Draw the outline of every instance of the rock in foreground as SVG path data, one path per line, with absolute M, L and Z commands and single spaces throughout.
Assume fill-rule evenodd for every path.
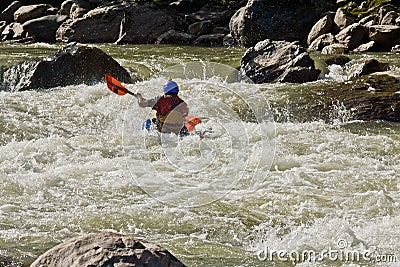
M 111 267 L 115 266 L 134 267 L 142 266 L 155 267 L 184 267 L 184 265 L 170 253 L 161 247 L 144 241 L 136 240 L 131 237 L 115 233 L 108 232 L 104 233 L 92 234 L 76 237 L 54 247 L 39 257 L 36 261 L 32 263 L 31 267 L 48 266 L 57 266 L 80 267 L 84 266 Z
M 94 84 L 104 81 L 104 74 L 109 73 L 121 81 L 127 83 L 132 83 L 136 81 L 136 78 L 132 78 L 126 69 L 125 69 L 111 57 L 96 47 L 84 46 L 86 45 L 71 44 L 61 49 L 54 54 L 40 61 L 32 62 L 25 62 L 8 68 L 4 71 L 0 88 L 3 90 L 20 91 L 38 89 L 43 89 L 79 84 Z

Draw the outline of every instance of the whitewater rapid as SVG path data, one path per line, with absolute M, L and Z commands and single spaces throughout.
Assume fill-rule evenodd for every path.
M 26 264 L 54 245 L 76 235 L 107 230 L 130 234 L 162 245 L 188 266 L 288 266 L 292 260 L 274 258 L 274 263 L 265 255 L 272 251 L 295 252 L 336 250 L 342 253 L 349 251 L 372 256 L 351 261 L 326 257 L 312 266 L 399 266 L 389 255 L 399 256 L 400 216 L 399 208 L 400 194 L 400 125 L 396 123 L 355 121 L 340 117 L 330 122 L 320 121 L 297 122 L 290 119 L 293 114 L 286 114 L 289 118 L 278 123 L 271 121 L 268 101 L 275 97 L 283 97 L 275 86 L 253 85 L 244 90 L 241 83 L 226 83 L 211 76 L 202 80 L 177 78 L 182 87 L 181 96 L 189 103 L 190 113 L 203 119 L 200 129 L 214 129 L 202 139 L 195 135 L 182 140 L 168 140 L 160 143 L 159 138 L 146 135 L 140 130 L 141 123 L 152 114 L 148 109 L 140 109 L 132 97 L 115 95 L 107 89 L 105 84 L 68 86 L 47 91 L 0 92 L 0 151 L 0 256 L 13 258 Z M 133 91 L 139 90 L 146 98 L 158 95 L 164 78 L 157 77 L 127 87 Z M 298 266 L 311 266 L 310 261 L 294 262 Z M 261 109 L 254 108 L 253 103 L 263 104 Z

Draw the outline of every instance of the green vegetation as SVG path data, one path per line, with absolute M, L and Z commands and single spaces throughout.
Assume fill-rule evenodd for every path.
M 400 10 L 400 0 L 367 0 L 365 1 L 351 1 L 341 9 L 345 10 L 344 11 L 355 16 L 362 15 L 366 15 L 375 14 L 377 13 L 379 9 L 378 7 L 389 6 L 393 7 L 395 9 Z

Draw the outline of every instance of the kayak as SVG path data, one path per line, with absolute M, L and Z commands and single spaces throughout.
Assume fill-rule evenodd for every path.
M 181 137 L 179 138 L 183 138 L 187 136 L 194 135 L 200 136 L 201 139 L 203 139 L 206 133 L 211 132 L 213 130 L 209 129 L 202 131 L 198 131 L 195 129 L 195 125 L 196 125 L 202 121 L 198 118 L 192 117 L 196 119 L 195 124 L 194 123 L 186 122 L 181 131 L 178 135 L 174 133 L 163 133 L 159 131 L 156 125 L 153 121 L 152 119 L 147 119 L 143 122 L 141 126 L 141 130 L 147 134 L 149 134 L 153 133 L 159 136 L 162 134 L 165 135 L 175 135 Z M 189 115 L 185 118 L 188 119 Z

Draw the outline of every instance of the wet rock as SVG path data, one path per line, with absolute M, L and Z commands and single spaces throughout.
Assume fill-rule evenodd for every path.
M 207 35 L 202 35 L 195 39 L 193 43 L 194 45 L 203 46 L 222 46 L 223 44 L 223 40 L 226 35 L 227 34 L 209 34 Z
M 380 62 L 375 59 L 369 59 L 371 60 L 367 60 L 360 62 L 351 62 L 347 64 L 346 65 L 345 70 L 348 75 L 349 78 L 353 78 L 358 77 L 365 75 L 371 74 L 376 72 L 380 72 L 387 71 L 389 68 L 389 64 Z
M 259 41 L 266 39 L 294 41 L 306 41 L 308 34 L 315 23 L 320 18 L 322 13 L 332 10 L 335 4 L 330 1 L 324 1 L 320 0 L 303 2 L 301 1 L 267 1 L 249 0 L 246 6 L 239 9 L 232 17 L 230 21 L 230 30 L 232 35 L 239 44 L 246 47 L 254 46 Z
M 134 267 L 137 266 L 177 267 L 186 266 L 182 263 L 168 251 L 161 247 L 142 240 L 137 240 L 131 237 L 125 235 L 114 233 L 99 233 L 97 234 L 91 234 L 72 238 L 61 244 L 54 247 L 42 255 L 32 263 L 31 267 L 48 266 L 118 266 Z
M 369 39 L 376 42 L 378 46 L 378 50 L 381 51 L 390 51 L 392 47 L 398 44 L 400 44 L 400 28 L 399 26 L 387 25 L 374 25 L 370 27 L 369 28 Z
M 312 28 L 308 36 L 307 40 L 307 44 L 309 45 L 318 37 L 325 34 L 331 33 L 334 24 L 333 19 L 333 15 L 331 14 L 327 14 L 329 15 L 326 15 L 317 22 Z
M 333 34 L 329 33 L 328 34 L 324 34 L 318 37 L 310 44 L 309 48 L 310 50 L 321 51 L 324 47 L 332 44 L 335 43 L 336 40 Z
M 347 27 L 355 22 L 355 18 L 341 9 L 340 7 L 339 10 L 338 8 L 335 14 L 334 21 L 334 22 L 339 28 L 341 30 Z
M 309 56 L 306 49 L 297 44 L 284 41 L 274 41 L 267 39 L 256 44 L 256 46 L 248 49 L 242 58 L 241 63 L 241 71 L 256 83 L 263 83 L 280 81 L 291 82 L 299 82 L 301 75 L 303 78 L 302 82 L 313 81 L 317 79 L 319 74 L 315 75 L 319 70 L 315 71 L 314 61 Z
M 0 17 L 0 21 L 5 21 L 8 23 L 14 22 L 14 13 L 23 5 L 18 1 L 14 1 L 5 9 L 1 12 Z
M 49 7 L 47 4 L 39 4 L 37 5 L 21 6 L 14 14 L 14 20 L 19 23 L 23 23 L 29 20 L 35 19 L 40 17 L 46 14 L 46 12 Z
M 337 43 L 330 45 L 324 47 L 321 52 L 323 54 L 342 54 L 346 53 L 348 49 L 346 45 L 342 44 L 335 44 Z
M 305 89 L 298 92 L 298 97 L 292 97 L 291 99 L 277 100 L 272 101 L 271 105 L 277 109 L 277 112 L 286 112 L 290 114 L 295 114 L 295 119 L 301 121 L 308 121 L 323 120 L 330 122 L 340 120 L 362 120 L 366 121 L 377 120 L 383 120 L 396 122 L 400 122 L 400 73 L 386 71 L 359 77 L 337 84 L 311 84 Z M 277 116 L 276 121 L 280 121 Z M 290 94 L 295 93 L 291 90 Z
M 104 75 L 109 72 L 115 77 L 123 82 L 132 83 L 138 79 L 131 77 L 127 70 L 122 67 L 112 58 L 99 49 L 94 47 L 75 44 L 70 44 L 52 55 L 39 61 L 26 62 L 9 67 L 4 71 L 1 83 L 2 90 L 20 91 L 36 89 L 42 89 L 79 84 L 92 84 L 104 81 Z
M 156 44 L 192 44 L 196 37 L 193 35 L 186 33 L 179 32 L 175 30 L 170 30 L 163 34 L 158 37 L 155 43 Z
M 351 59 L 349 57 L 341 55 L 336 56 L 330 57 L 325 60 L 325 63 L 328 65 L 333 65 L 333 64 L 337 65 L 341 65 L 341 66 L 346 64 L 347 63 L 351 61 Z
M 67 16 L 55 15 L 50 15 L 35 19 L 25 22 L 22 26 L 23 30 L 27 32 L 32 36 L 33 36 L 36 41 L 41 42 L 47 42 L 52 43 L 56 42 L 56 34 L 57 30 L 62 23 L 67 20 Z
M 368 31 L 366 27 L 358 23 L 355 23 L 348 26 L 341 31 L 335 36 L 339 43 L 344 44 L 348 49 L 352 50 L 362 44 L 368 41 Z

